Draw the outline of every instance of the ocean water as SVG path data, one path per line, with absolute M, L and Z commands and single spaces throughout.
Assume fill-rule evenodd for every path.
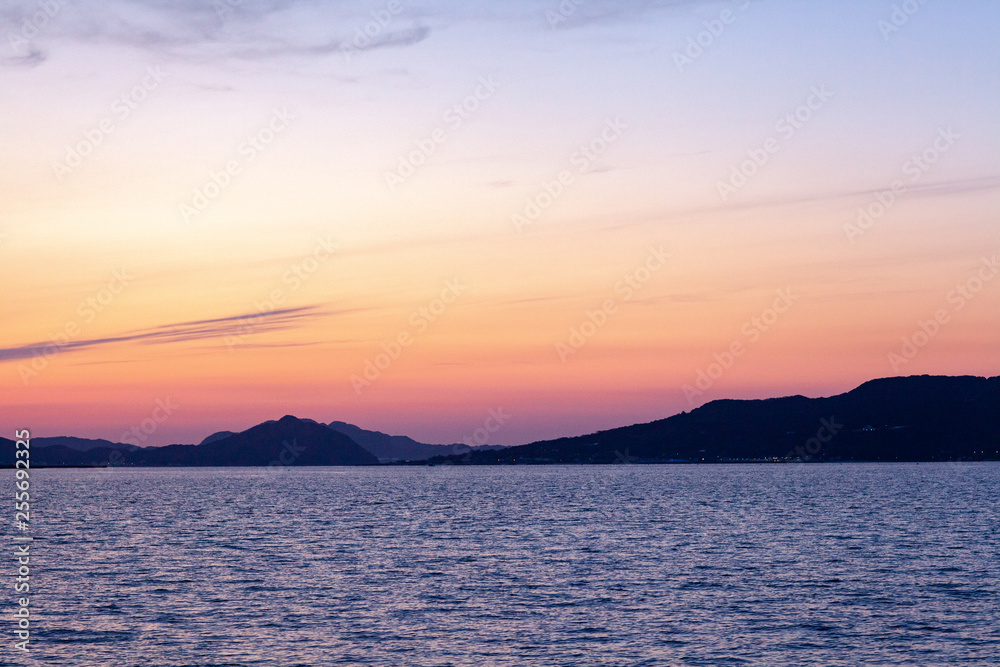
M 862 464 L 229 469 L 37 470 L 32 475 L 32 637 L 28 656 L 13 651 L 13 620 L 5 612 L 3 664 L 86 666 L 345 665 L 487 666 L 492 665 L 999 665 L 1000 654 L 1000 463 L 974 464 Z M 14 611 L 12 528 L 8 528 L 2 566 L 5 611 Z M 13 496 L 12 471 L 1 471 L 3 493 Z

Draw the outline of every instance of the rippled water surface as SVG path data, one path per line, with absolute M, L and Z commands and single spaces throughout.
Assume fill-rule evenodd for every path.
M 608 466 L 237 469 L 43 470 L 33 472 L 32 651 L 28 660 L 13 653 L 13 623 L 5 621 L 3 660 L 10 664 L 150 666 L 216 665 L 1000 665 L 1000 464 L 823 464 L 819 465 Z M 7 583 L 13 580 L 12 546 L 1 564 Z M 6 498 L 14 494 L 9 469 L 0 485 Z M 5 610 L 12 610 L 15 595 L 6 582 Z

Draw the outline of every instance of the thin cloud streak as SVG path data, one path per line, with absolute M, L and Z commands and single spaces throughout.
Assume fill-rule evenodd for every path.
M 409 2 L 388 27 L 362 45 L 352 43 L 353 31 L 371 21 L 371 7 L 362 3 L 321 4 L 305 0 L 274 0 L 267 2 L 187 1 L 138 0 L 133 2 L 87 1 L 61 5 L 59 12 L 38 31 L 26 53 L 0 59 L 0 66 L 34 67 L 47 60 L 53 48 L 66 41 L 118 44 L 151 52 L 159 56 L 203 63 L 228 59 L 247 61 L 266 59 L 324 56 L 345 49 L 356 52 L 415 45 L 429 38 L 432 28 L 424 24 L 428 19 L 442 27 L 469 21 L 545 23 L 546 12 L 559 13 L 562 18 L 558 24 L 544 27 L 564 30 L 640 19 L 651 12 L 714 4 L 709 0 L 593 0 L 576 4 L 572 13 L 560 13 L 559 1 L 545 0 L 511 6 L 470 3 L 446 7 L 433 3 Z M 1 16 L 7 32 L 17 32 L 23 21 L 39 11 L 36 1 L 16 0 L 6 5 Z M 281 28 L 292 23 L 309 26 L 307 30 L 288 31 Z
M 744 203 L 720 204 L 673 211 L 668 215 L 678 219 L 697 216 L 712 215 L 720 211 L 765 210 L 810 203 L 858 200 L 871 197 L 890 188 L 886 185 L 870 189 L 820 193 L 777 199 L 750 201 Z M 937 197 L 988 191 L 1000 189 L 1000 176 L 978 177 L 909 185 L 901 198 Z M 600 226 L 600 231 L 609 231 L 662 223 L 663 215 L 641 220 Z
M 404 14 L 394 19 L 401 24 L 386 29 L 362 46 L 350 43 L 353 29 L 371 20 L 367 11 L 351 11 L 335 5 L 322 5 L 304 0 L 282 0 L 274 2 L 163 2 L 147 0 L 143 2 L 89 2 L 61 5 L 59 12 L 24 40 L 23 52 L 0 58 L 0 66 L 35 67 L 48 59 L 52 51 L 67 42 L 117 44 L 153 53 L 157 56 L 201 63 L 230 59 L 250 62 L 283 58 L 322 57 L 347 49 L 356 52 L 413 45 L 426 40 L 432 29 L 416 24 Z M 19 34 L 22 25 L 38 12 L 37 3 L 23 0 L 6 6 L 2 14 L 4 33 Z M 311 29 L 291 31 L 282 28 L 290 24 L 306 25 Z
M 585 27 L 596 24 L 605 25 L 609 23 L 641 19 L 650 12 L 700 5 L 717 5 L 721 3 L 711 0 L 587 0 L 589 1 L 570 4 L 572 11 L 562 11 L 563 3 L 553 2 L 546 9 L 559 18 L 552 18 L 552 28 L 561 30 Z
M 168 344 L 239 335 L 249 326 L 253 334 L 291 329 L 305 322 L 333 314 L 314 305 L 301 307 L 281 309 L 264 313 L 249 313 L 219 318 L 192 321 L 160 326 L 118 336 L 72 341 L 61 344 L 52 341 L 40 342 L 0 349 L 0 363 L 29 358 L 54 352 L 75 352 L 128 343 L 153 344 Z M 337 311 L 343 313 L 353 311 Z

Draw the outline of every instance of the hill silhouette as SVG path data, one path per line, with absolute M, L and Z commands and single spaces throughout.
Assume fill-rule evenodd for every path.
M 31 462 L 33 466 L 255 466 L 378 465 L 379 459 L 396 461 L 432 455 L 422 463 L 461 464 L 627 463 L 790 461 L 915 461 L 1000 460 L 1000 377 L 912 376 L 872 380 L 847 393 L 825 398 L 788 397 L 757 400 L 718 400 L 666 419 L 577 436 L 503 448 L 427 445 L 403 436 L 392 436 L 339 422 L 328 425 L 291 416 L 263 423 L 239 433 L 220 431 L 198 444 L 139 448 L 107 441 L 65 437 L 32 439 Z M 13 440 L 0 438 L 0 465 L 13 466 L 15 446 Z M 357 438 L 377 453 L 370 451 L 349 436 Z
M 759 400 L 718 400 L 667 419 L 580 436 L 537 442 L 490 452 L 475 451 L 465 455 L 430 459 L 432 463 L 469 464 L 662 462 L 727 462 L 781 460 L 845 461 L 931 461 L 1000 459 L 1000 429 L 996 428 L 1000 409 L 1000 378 L 929 376 L 915 376 L 872 380 L 847 393 L 827 398 L 788 397 Z
M 378 457 L 381 462 L 387 462 L 417 460 L 422 460 L 435 456 L 443 456 L 471 451 L 471 447 L 463 444 L 443 445 L 427 444 L 419 442 L 407 436 L 393 436 L 377 431 L 366 430 L 354 425 L 339 421 L 333 421 L 326 426 L 349 437 L 365 449 Z
M 105 447 L 98 447 L 84 451 L 73 450 L 63 446 L 32 448 L 31 463 L 36 466 L 160 466 L 314 466 L 377 465 L 378 459 L 347 437 L 311 420 L 304 420 L 285 415 L 281 420 L 264 422 L 245 431 L 216 439 L 200 445 L 173 445 L 143 448 L 125 452 Z M 9 440 L 0 443 L 0 453 L 6 465 L 11 465 L 14 455 L 14 443 Z

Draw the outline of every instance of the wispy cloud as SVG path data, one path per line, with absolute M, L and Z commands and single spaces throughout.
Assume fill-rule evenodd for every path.
M 380 48 L 400 46 L 407 46 L 418 43 L 426 39 L 430 32 L 430 28 L 422 26 L 412 28 L 402 29 L 384 33 L 371 40 L 369 44 L 359 47 L 352 45 L 353 49 L 364 51 Z
M 199 62 L 226 60 L 258 61 L 266 59 L 320 57 L 337 52 L 348 45 L 352 29 L 371 20 L 370 6 L 318 3 L 307 0 L 215 0 L 135 0 L 127 2 L 112 0 L 82 0 L 77 3 L 61 3 L 59 11 L 36 30 L 29 28 L 29 39 L 19 41 L 20 48 L 0 57 L 0 65 L 30 67 L 44 62 L 51 51 L 68 42 L 117 44 L 151 52 L 157 56 Z M 350 45 L 355 52 L 418 44 L 429 36 L 430 27 L 416 24 L 404 14 L 391 26 L 363 46 Z M 0 25 L 3 34 L 20 34 L 23 23 L 39 12 L 36 0 L 13 0 L 0 11 Z
M 906 197 L 923 197 L 946 196 L 992 190 L 1000 188 L 1000 176 L 987 176 L 963 179 L 912 184 L 907 184 Z M 821 193 L 777 201 L 750 202 L 744 205 L 735 205 L 728 208 L 752 208 L 804 203 L 819 201 L 847 200 L 868 197 L 885 190 L 887 186 L 883 185 L 879 188 Z
M 514 2 L 445 4 L 428 0 L 408 0 L 397 17 L 361 46 L 351 42 L 355 29 L 372 21 L 373 3 L 364 2 L 319 3 L 312 0 L 84 0 L 72 3 L 61 0 L 59 12 L 30 39 L 30 47 L 12 56 L 0 56 L 0 65 L 30 67 L 40 64 L 64 41 L 123 45 L 147 51 L 161 57 L 203 62 L 225 60 L 258 61 L 264 59 L 319 57 L 347 48 L 358 51 L 410 46 L 426 40 L 432 32 L 429 22 L 441 27 L 469 21 L 532 23 L 544 26 L 546 12 L 559 14 L 562 18 L 554 28 L 565 29 L 637 20 L 654 11 L 716 3 L 711 0 L 576 0 L 525 0 Z M 0 12 L 1 33 L 17 33 L 23 22 L 38 12 L 38 0 L 9 0 Z
M 868 189 L 834 190 L 777 198 L 713 204 L 706 206 L 673 211 L 670 214 L 678 219 L 693 216 L 713 215 L 722 210 L 747 210 L 768 209 L 820 202 L 846 202 L 863 201 L 886 189 L 884 186 Z M 908 199 L 952 196 L 1000 189 L 1000 176 L 982 176 L 972 178 L 914 184 L 909 184 L 904 196 Z M 658 217 L 605 224 L 600 228 L 607 232 L 656 223 L 660 224 L 662 219 Z
M 74 341 L 58 344 L 51 341 L 37 342 L 0 349 L 0 362 L 11 361 L 29 358 L 57 350 L 62 353 L 89 350 L 96 348 L 132 343 L 147 344 L 170 344 L 217 338 L 241 333 L 248 325 L 252 325 L 254 334 L 291 329 L 302 325 L 309 321 L 334 314 L 315 305 L 277 310 L 265 313 L 248 313 L 218 318 L 183 322 L 134 331 L 115 336 Z M 354 311 L 337 311 L 343 313 Z
M 562 2 L 552 0 L 545 9 L 559 17 L 549 19 L 549 24 L 556 29 L 565 29 L 581 27 L 596 24 L 638 20 L 650 12 L 688 6 L 721 4 L 717 1 L 709 0 L 582 0 Z
M 0 57 L 0 65 L 15 67 L 25 67 L 29 68 L 37 66 L 46 60 L 47 56 L 40 50 L 36 48 L 30 48 L 27 52 L 22 55 L 4 56 Z

